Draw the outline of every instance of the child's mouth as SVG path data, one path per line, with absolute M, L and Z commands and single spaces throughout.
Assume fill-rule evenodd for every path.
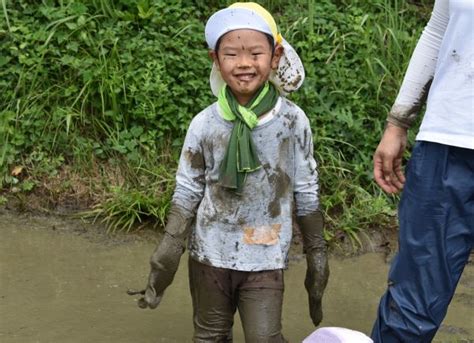
M 243 74 L 237 74 L 236 77 L 239 81 L 251 81 L 255 76 L 255 74 L 253 73 L 247 73 Z

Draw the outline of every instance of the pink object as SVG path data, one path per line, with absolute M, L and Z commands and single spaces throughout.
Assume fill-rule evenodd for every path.
M 334 327 L 325 327 L 316 330 L 309 336 L 303 340 L 303 343 L 373 343 L 372 339 L 360 332 L 344 328 Z

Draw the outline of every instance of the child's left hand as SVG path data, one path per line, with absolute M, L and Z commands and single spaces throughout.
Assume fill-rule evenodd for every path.
M 309 305 L 309 310 L 312 321 L 315 326 L 319 325 L 323 318 L 322 305 L 322 299 L 329 277 L 329 269 L 326 243 L 323 236 L 324 219 L 321 212 L 318 210 L 303 217 L 297 217 L 297 222 L 303 237 L 303 243 L 306 255 L 307 263 L 307 269 L 305 281 L 305 287 L 308 293 Z
M 329 274 L 327 255 L 326 251 L 322 252 L 313 251 L 307 253 L 307 271 L 305 281 L 305 287 L 308 294 L 310 315 L 314 325 L 318 326 L 323 318 L 322 303 L 322 299 L 326 285 L 327 285 Z

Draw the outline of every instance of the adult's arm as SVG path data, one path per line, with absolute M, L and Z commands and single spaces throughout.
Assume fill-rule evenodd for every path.
M 425 99 L 434 76 L 439 52 L 449 19 L 449 0 L 436 0 L 431 17 L 422 34 L 413 53 L 398 95 L 387 117 L 387 126 L 374 155 L 374 177 L 379 186 L 388 193 L 396 193 L 402 189 L 405 181 L 402 165 L 402 158 L 407 142 L 407 130 L 413 123 Z
M 394 125 L 408 129 L 412 124 L 416 117 L 430 87 L 435 71 L 439 52 L 449 19 L 449 0 L 436 0 L 431 17 L 426 26 L 419 40 L 410 60 L 404 79 L 396 99 L 389 113 L 387 120 Z

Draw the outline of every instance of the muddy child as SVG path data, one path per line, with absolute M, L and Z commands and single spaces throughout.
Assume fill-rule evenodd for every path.
M 296 52 L 280 35 L 273 17 L 260 5 L 253 3 L 236 3 L 211 15 L 206 25 L 205 34 L 213 64 L 209 83 L 217 101 L 195 116 L 190 125 L 183 146 L 176 178 L 176 186 L 163 239 L 151 258 L 151 270 L 144 297 L 138 301 L 140 307 L 156 308 L 161 301 L 164 291 L 171 284 L 188 239 L 189 255 L 189 279 L 193 305 L 194 342 L 231 342 L 234 316 L 237 308 L 242 321 L 246 342 L 285 342 L 281 330 L 281 317 L 284 286 L 283 271 L 287 266 L 287 259 L 292 235 L 293 213 L 302 232 L 307 261 L 307 272 L 304 284 L 309 297 L 309 313 L 316 326 L 322 319 L 321 299 L 329 276 L 325 242 L 322 235 L 323 217 L 318 208 L 318 178 L 313 151 L 312 134 L 308 119 L 303 111 L 284 96 L 298 89 L 304 80 L 304 69 Z

